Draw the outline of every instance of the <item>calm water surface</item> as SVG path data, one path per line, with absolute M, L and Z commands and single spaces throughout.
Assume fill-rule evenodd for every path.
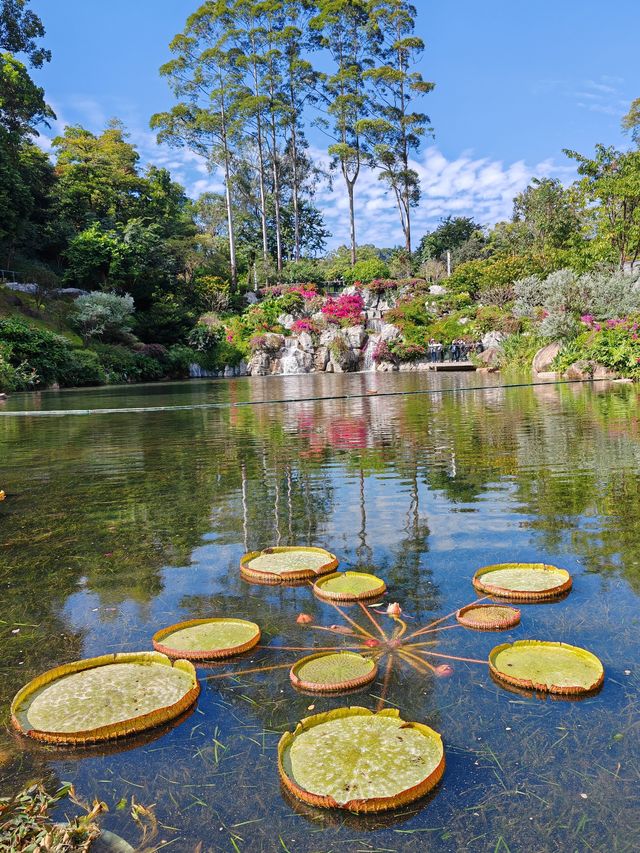
M 516 851 L 640 850 L 640 781 L 638 640 L 640 581 L 640 412 L 636 387 L 601 385 L 501 389 L 494 378 L 480 391 L 461 391 L 484 380 L 475 376 L 356 375 L 274 378 L 12 396 L 3 410 L 101 409 L 219 403 L 219 408 L 54 417 L 0 417 L 0 484 L 9 497 L 0 507 L 1 793 L 8 794 L 29 780 L 72 781 L 83 798 L 105 800 L 110 808 L 104 826 L 138 844 L 125 802 L 154 803 L 161 830 L 152 845 L 178 851 Z M 106 652 L 148 649 L 156 629 L 191 616 L 232 615 L 258 620 L 269 645 L 325 645 L 327 637 L 295 623 L 302 610 L 329 626 L 339 617 L 305 588 L 277 589 L 246 584 L 238 575 L 241 554 L 273 544 L 323 545 L 341 556 L 343 567 L 373 570 L 383 577 L 415 628 L 475 599 L 470 577 L 482 565 L 513 560 L 554 562 L 574 573 L 574 591 L 561 603 L 523 606 L 522 625 L 504 634 L 453 630 L 440 633 L 436 651 L 481 659 L 500 641 L 522 638 L 560 640 L 587 647 L 603 659 L 607 679 L 599 695 L 577 702 L 535 698 L 506 691 L 492 681 L 485 666 L 456 662 L 453 676 L 439 679 L 399 667 L 393 669 L 386 701 L 406 718 L 425 722 L 443 733 L 448 760 L 443 782 L 431 797 L 391 815 L 365 818 L 315 810 L 287 800 L 277 778 L 276 747 L 280 734 L 311 713 L 350 703 L 375 708 L 380 701 L 382 681 L 349 698 L 310 697 L 294 692 L 284 668 L 227 679 L 206 679 L 225 670 L 200 668 L 202 693 L 195 712 L 175 728 L 117 749 L 64 753 L 15 738 L 8 727 L 8 702 L 24 681 L 57 664 Z M 445 394 L 235 406 L 238 402 L 418 388 L 449 389 Z M 268 650 L 247 655 L 226 670 L 287 663 L 296 656 Z

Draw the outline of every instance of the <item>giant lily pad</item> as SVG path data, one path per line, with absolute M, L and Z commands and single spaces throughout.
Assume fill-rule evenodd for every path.
M 521 616 L 520 610 L 511 606 L 487 604 L 471 604 L 459 610 L 456 615 L 457 621 L 464 626 L 477 630 L 505 630 L 519 624 Z
M 599 688 L 604 681 L 604 669 L 600 660 L 588 650 L 558 642 L 550 642 L 534 640 L 523 640 L 498 646 L 491 651 L 489 658 L 490 671 L 499 680 L 524 689 L 570 695 L 577 695 L 591 692 Z
M 113 739 L 151 729 L 177 717 L 194 704 L 199 694 L 199 686 L 193 665 L 185 660 L 172 661 L 157 651 L 108 655 L 78 661 L 55 668 L 34 679 L 19 691 L 12 702 L 11 711 L 13 725 L 22 733 L 39 740 L 52 743 L 83 744 Z
M 444 751 L 441 736 L 426 725 L 403 721 L 396 709 L 386 709 L 376 714 L 365 708 L 355 707 L 338 709 L 302 720 L 293 732 L 285 732 L 278 745 L 279 774 L 287 789 L 299 799 L 316 806 L 327 808 L 341 808 L 356 812 L 378 812 L 398 807 L 417 800 L 433 788 L 442 777 L 445 766 Z
M 266 584 L 284 584 L 292 582 L 308 581 L 322 575 L 334 572 L 339 563 L 334 555 L 322 548 L 321 547 L 275 547 L 246 554 L 242 557 L 240 565 L 242 576 L 251 581 Z
M 160 630 L 153 636 L 153 645 L 156 650 L 172 658 L 181 658 L 189 660 L 208 660 L 226 658 L 248 651 L 259 642 L 261 635 L 260 627 L 252 622 L 234 618 L 212 618 L 186 621 Z
M 294 686 L 306 690 L 323 693 L 344 691 L 361 687 L 375 680 L 378 668 L 374 661 L 355 652 L 329 652 L 310 655 L 300 660 L 290 669 L 290 678 Z
M 571 575 L 566 570 L 539 563 L 526 564 L 516 563 L 507 563 L 488 566 L 478 570 L 473 579 L 473 584 L 476 590 L 483 593 L 509 599 L 526 601 L 547 600 L 559 597 L 570 590 L 572 585 Z
M 376 598 L 384 594 L 386 590 L 386 585 L 384 581 L 374 575 L 361 572 L 347 571 L 343 573 L 336 573 L 319 578 L 314 585 L 314 592 L 321 598 L 333 601 L 351 602 Z

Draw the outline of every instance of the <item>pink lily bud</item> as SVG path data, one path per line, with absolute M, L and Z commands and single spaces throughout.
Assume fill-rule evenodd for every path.
M 435 672 L 438 677 L 448 677 L 452 675 L 454 671 L 453 667 L 448 664 L 443 664 L 435 667 Z
M 313 622 L 313 618 L 308 614 L 302 613 L 297 616 L 296 622 L 299 624 L 308 624 Z
M 400 617 L 402 614 L 402 609 L 398 603 L 390 603 L 387 608 L 387 615 L 391 617 Z

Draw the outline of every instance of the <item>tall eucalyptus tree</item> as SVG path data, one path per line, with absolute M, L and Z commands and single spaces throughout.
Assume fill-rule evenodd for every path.
M 323 78 L 326 110 L 330 120 L 323 124 L 335 141 L 328 148 L 334 167 L 341 170 L 346 185 L 349 207 L 351 261 L 354 266 L 357 259 L 357 248 L 355 214 L 355 187 L 367 157 L 366 141 L 361 130 L 361 123 L 369 115 L 371 106 L 367 91 L 365 72 L 373 67 L 379 35 L 371 24 L 368 0 L 317 0 L 318 11 L 309 24 L 317 45 L 329 52 L 334 68 Z
M 284 59 L 282 72 L 284 96 L 286 107 L 284 118 L 287 136 L 287 152 L 291 167 L 291 195 L 293 211 L 294 259 L 299 262 L 302 252 L 301 225 L 301 203 L 306 177 L 309 173 L 306 152 L 308 146 L 304 131 L 304 114 L 307 106 L 317 102 L 320 75 L 304 55 L 304 51 L 309 48 L 309 22 L 315 10 L 315 0 L 284 0 L 283 4 L 286 18 L 280 37 Z
M 428 116 L 411 108 L 413 100 L 433 91 L 434 83 L 425 81 L 415 66 L 425 47 L 424 42 L 414 35 L 416 8 L 406 0 L 371 0 L 370 11 L 372 22 L 381 38 L 378 43 L 378 57 L 381 64 L 364 72 L 364 77 L 372 86 L 375 92 L 376 114 L 360 122 L 359 129 L 370 141 L 370 153 L 372 165 L 379 169 L 379 177 L 393 190 L 398 208 L 407 252 L 412 252 L 411 211 L 419 202 L 421 193 L 419 175 L 410 163 L 411 152 L 417 151 L 423 136 L 431 130 Z
M 179 102 L 170 111 L 153 115 L 150 126 L 158 131 L 158 140 L 177 146 L 185 146 L 205 157 L 211 169 L 221 168 L 224 180 L 232 290 L 236 290 L 238 275 L 232 192 L 234 160 L 243 140 L 245 117 L 242 107 L 248 95 L 243 72 L 238 63 L 238 51 L 229 40 L 232 23 L 229 6 L 225 0 L 212 0 L 203 5 L 187 19 L 185 29 L 172 40 L 170 48 L 175 57 L 161 67 L 161 74 L 167 78 Z

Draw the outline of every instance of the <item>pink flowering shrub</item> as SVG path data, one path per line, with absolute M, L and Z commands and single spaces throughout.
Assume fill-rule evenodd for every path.
M 386 340 L 381 339 L 377 344 L 374 350 L 372 358 L 375 363 L 377 364 L 384 362 L 396 363 L 397 359 Z
M 291 327 L 291 332 L 296 335 L 307 333 L 313 335 L 319 332 L 317 325 L 312 320 L 306 319 L 299 319 L 294 322 Z
M 622 376 L 640 379 L 640 320 L 636 317 L 614 318 L 598 323 L 591 314 L 581 316 L 581 323 L 586 327 L 585 331 L 563 349 L 556 361 L 555 367 L 562 372 L 577 361 L 590 363 L 592 365 L 602 365 Z
M 290 293 L 296 293 L 300 295 L 305 302 L 313 299 L 318 295 L 317 290 L 317 286 L 313 283 L 296 283 L 294 284 L 281 284 L 265 287 L 260 292 L 263 297 L 278 297 Z
M 361 293 L 349 294 L 342 294 L 335 298 L 331 297 L 327 297 L 322 308 L 322 312 L 329 321 L 337 323 L 343 326 L 352 326 L 360 324 L 363 320 L 364 301 Z

